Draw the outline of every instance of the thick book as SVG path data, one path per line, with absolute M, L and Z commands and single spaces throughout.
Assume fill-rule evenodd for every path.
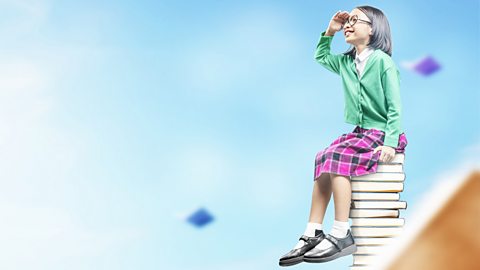
M 381 172 L 376 172 L 378 173 L 373 173 L 365 175 L 359 176 L 352 176 L 351 179 L 353 181 L 360 181 L 391 182 L 403 182 L 405 179 L 405 174 L 403 173 L 382 172 Z
M 378 200 L 380 201 L 352 201 L 351 206 L 351 208 L 358 209 L 406 209 L 408 204 L 404 201 L 382 201 Z
M 389 244 L 395 238 L 391 237 L 356 237 L 355 240 L 356 245 L 359 246 L 367 245 L 368 246 L 383 246 Z
M 352 192 L 352 200 L 363 200 L 361 201 L 368 200 L 389 200 L 396 201 L 400 199 L 400 194 L 391 192 L 386 193 L 378 192 Z
M 355 226 L 402 226 L 405 224 L 405 220 L 402 218 L 352 218 L 352 227 Z
M 403 182 L 377 182 L 357 181 L 353 181 L 351 182 L 352 192 L 399 192 L 403 191 L 404 186 Z
M 352 227 L 352 235 L 355 237 L 395 237 L 400 235 L 403 231 L 403 227 Z
M 381 172 L 383 173 L 387 172 L 392 173 L 399 173 L 403 172 L 403 165 L 401 164 L 386 164 L 382 165 L 378 165 L 377 168 L 377 173 Z
M 382 217 L 389 218 L 395 218 L 399 217 L 399 210 L 381 209 L 350 209 L 350 218 L 373 218 L 378 217 L 378 218 Z

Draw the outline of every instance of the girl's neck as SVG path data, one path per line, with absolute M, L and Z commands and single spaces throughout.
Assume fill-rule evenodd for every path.
M 356 52 L 358 55 L 362 53 L 367 47 L 367 45 L 361 44 L 360 45 L 356 45 L 355 48 L 356 48 Z

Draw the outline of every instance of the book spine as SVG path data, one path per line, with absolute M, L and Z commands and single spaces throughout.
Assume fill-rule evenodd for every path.
M 399 182 L 400 183 L 388 182 L 390 183 L 385 182 L 381 183 L 373 182 L 367 182 L 361 181 L 363 182 L 357 181 L 359 182 L 352 181 L 351 183 L 352 191 L 355 192 L 365 191 L 366 192 L 399 192 L 403 191 L 403 183 Z
M 400 193 L 388 192 L 389 193 L 382 192 L 352 192 L 352 200 L 359 200 L 364 201 L 375 200 L 381 200 L 398 201 L 400 198 Z
M 370 201 L 352 201 L 351 208 L 360 209 L 406 209 L 407 205 L 408 204 L 404 201 L 389 201 L 374 200 Z

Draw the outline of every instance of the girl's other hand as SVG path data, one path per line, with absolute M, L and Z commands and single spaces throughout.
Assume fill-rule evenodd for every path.
M 395 155 L 395 150 L 393 147 L 387 146 L 377 146 L 379 147 L 375 148 L 373 153 L 375 154 L 377 151 L 381 151 L 381 155 L 379 161 L 382 162 L 388 162 L 392 161 Z
M 327 32 L 334 33 L 339 31 L 342 30 L 344 23 L 348 20 L 349 16 L 349 13 L 346 11 L 337 11 L 333 16 L 329 24 Z

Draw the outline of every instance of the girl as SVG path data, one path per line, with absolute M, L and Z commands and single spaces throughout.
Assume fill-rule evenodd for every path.
M 313 192 L 309 220 L 305 231 L 294 248 L 289 252 L 280 258 L 280 266 L 288 266 L 303 262 L 324 262 L 354 253 L 357 249 L 348 223 L 351 199 L 351 188 L 350 177 L 374 173 L 377 169 L 377 162 L 391 162 L 396 152 L 404 153 L 407 141 L 401 125 L 400 73 L 391 57 L 392 47 L 389 24 L 386 17 L 381 10 L 370 6 L 358 6 L 349 13 L 345 11 L 339 11 L 333 15 L 326 31 L 321 34 L 315 53 L 315 60 L 327 69 L 341 76 L 344 88 L 345 105 L 344 110 L 345 121 L 356 126 L 352 132 L 340 136 L 322 151 L 317 153 L 315 163 Z M 335 55 L 330 53 L 330 47 L 334 34 L 343 29 L 345 41 L 352 45 L 346 53 Z M 332 229 L 328 235 L 324 234 L 322 226 L 324 215 L 333 192 L 335 217 Z

